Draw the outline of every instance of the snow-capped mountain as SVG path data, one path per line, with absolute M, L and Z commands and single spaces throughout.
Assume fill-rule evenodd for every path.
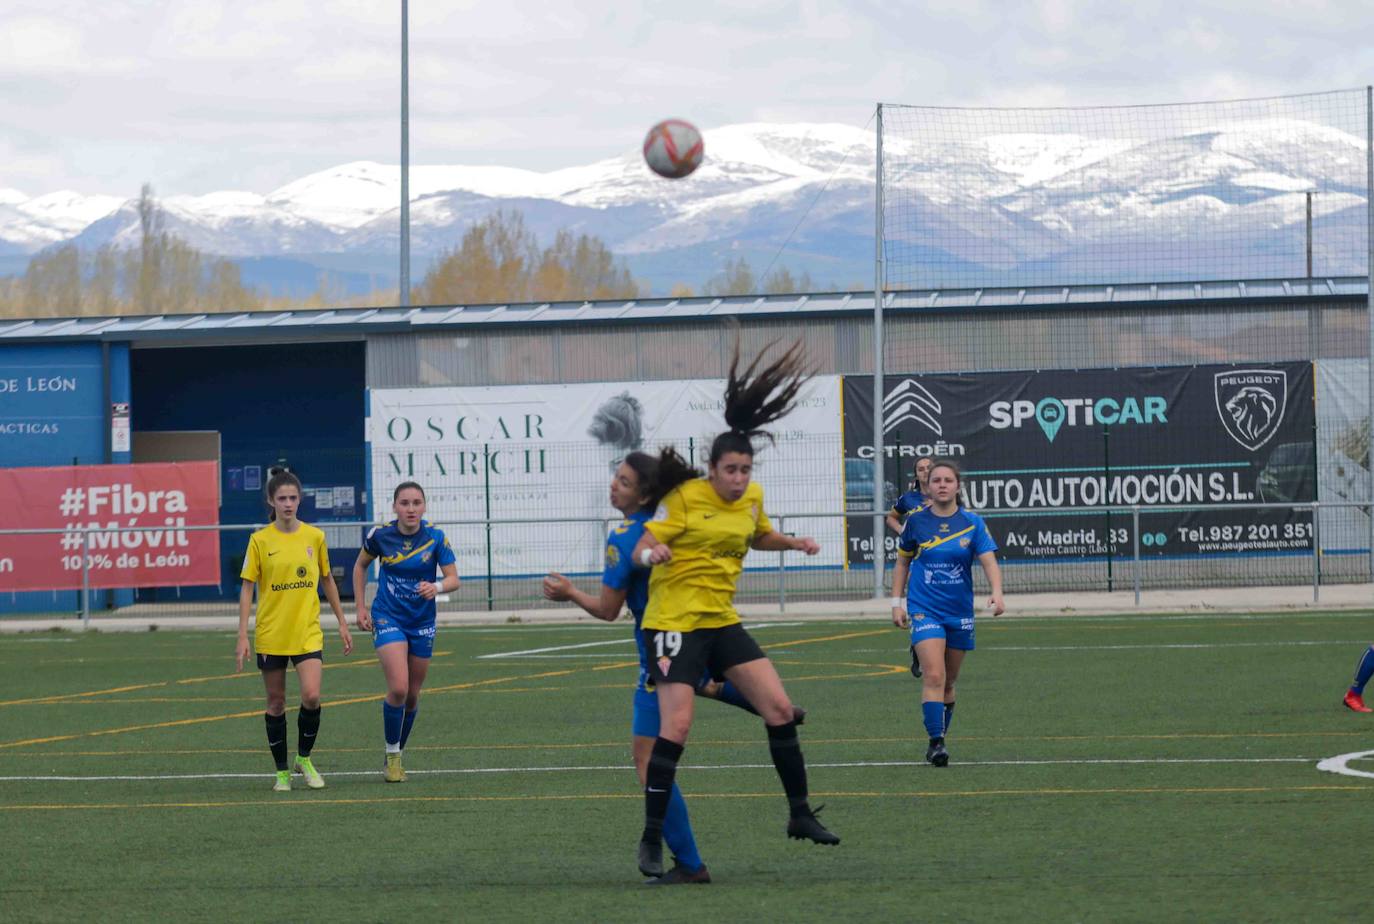
M 1039 132 L 1006 132 L 924 143 L 890 137 L 884 140 L 887 254 L 892 285 L 1058 284 L 1087 281 L 1083 273 L 1121 265 L 1123 273 L 1145 279 L 1269 276 L 1295 273 L 1305 217 L 1304 191 L 1313 190 L 1321 273 L 1363 272 L 1365 187 L 1363 140 L 1328 126 L 1290 120 L 1238 122 L 1175 137 L 1109 138 Z M 780 265 L 810 273 L 815 284 L 859 285 L 871 278 L 875 144 L 872 131 L 835 124 L 744 124 L 707 131 L 705 163 L 685 181 L 664 181 L 649 173 L 636 150 L 597 163 L 544 172 L 502 167 L 412 166 L 410 179 L 412 249 L 421 272 L 426 260 L 457 244 L 467 228 L 498 208 L 519 209 L 535 234 L 546 241 L 562 228 L 600 236 L 659 292 L 678 280 L 698 285 L 734 256 L 745 256 L 760 270 L 782 252 Z M 162 199 L 166 228 L 203 251 L 248 261 L 266 258 L 379 267 L 384 285 L 398 244 L 399 167 L 357 161 L 314 173 L 265 194 L 232 191 Z M 135 202 L 113 196 L 58 192 L 35 197 L 0 186 L 0 254 L 30 254 L 68 240 L 86 248 L 135 244 L 139 232 Z

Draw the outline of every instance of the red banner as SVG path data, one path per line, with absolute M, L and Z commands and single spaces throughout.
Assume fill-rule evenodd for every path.
M 38 468 L 0 469 L 0 591 L 73 589 L 82 587 L 83 549 L 91 588 L 123 588 L 219 584 L 220 577 L 218 530 L 193 531 L 186 528 L 219 523 L 217 462 L 192 462 Z M 4 529 L 61 529 L 59 533 L 4 535 Z M 86 537 L 85 529 L 100 529 Z

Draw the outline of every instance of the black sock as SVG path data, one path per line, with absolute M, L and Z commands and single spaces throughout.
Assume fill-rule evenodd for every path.
M 943 745 L 945 740 L 943 736 L 938 737 L 933 737 L 929 739 L 929 746 L 933 747 L 937 745 Z
M 767 725 L 770 754 L 787 796 L 792 816 L 809 814 L 808 789 L 805 763 L 794 722 L 781 725 Z
M 303 705 L 298 712 L 298 752 L 301 757 L 309 757 L 317 736 L 320 723 L 321 711 L 320 706 L 308 711 Z
M 677 765 L 684 750 L 683 746 L 659 736 L 655 741 L 646 770 L 645 801 L 645 826 L 642 840 L 654 843 L 661 840 L 663 824 L 670 800 Z
M 947 735 L 951 724 L 952 716 L 955 706 L 955 702 L 951 701 L 951 702 L 944 703 L 944 726 L 945 734 Z
M 287 733 L 287 721 L 285 715 L 264 714 L 267 738 L 270 749 L 278 771 L 286 770 L 288 766 L 287 757 L 288 751 L 286 739 Z

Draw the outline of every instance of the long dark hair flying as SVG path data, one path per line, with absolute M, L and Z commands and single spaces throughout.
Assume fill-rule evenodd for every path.
M 801 341 L 795 341 L 774 361 L 762 369 L 758 368 L 764 357 L 778 341 L 771 342 L 740 372 L 739 340 L 737 335 L 724 396 L 724 417 L 729 429 L 716 437 L 712 444 L 709 461 L 714 466 L 725 452 L 735 452 L 753 456 L 755 451 L 753 441 L 760 436 L 774 442 L 773 434 L 764 428 L 768 424 L 785 416 L 794 409 L 797 395 L 814 372 L 808 365 Z
M 809 367 L 800 341 L 794 342 L 774 361 L 760 370 L 759 365 L 777 341 L 769 344 L 741 372 L 739 339 L 737 334 L 724 394 L 724 416 L 728 429 L 716 436 L 710 448 L 709 463 L 714 466 L 725 453 L 736 452 L 752 457 L 755 453 L 753 439 L 762 437 L 774 442 L 773 434 L 763 427 L 785 416 L 793 410 L 798 393 L 814 372 Z M 657 486 L 653 499 L 654 506 L 673 489 L 684 482 L 704 475 L 671 447 L 664 447 L 658 458 Z

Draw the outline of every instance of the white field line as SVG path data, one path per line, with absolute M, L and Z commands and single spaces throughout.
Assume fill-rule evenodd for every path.
M 634 639 L 632 634 L 627 637 L 611 640 L 514 651 L 500 652 L 477 656 L 477 660 L 501 659 L 539 655 L 555 652 L 560 652 L 586 648 L 614 645 L 633 644 Z M 745 628 L 751 631 L 765 629 L 800 626 L 804 624 L 799 622 L 789 623 L 768 623 L 756 625 L 746 625 Z
M 616 645 L 634 644 L 633 636 L 611 640 L 549 647 L 516 651 L 500 652 L 478 656 L 476 660 L 502 659 L 506 658 L 534 656 L 552 652 L 559 652 L 578 649 Z
M 1192 765 L 1312 763 L 1318 759 L 1307 757 L 1278 757 L 1274 758 L 1139 758 L 1097 759 L 997 760 L 958 761 L 956 767 L 1044 766 L 1057 765 Z M 65 782 L 154 781 L 229 779 L 266 779 L 275 775 L 270 773 L 219 773 L 193 774 L 101 775 L 44 775 L 0 776 L 0 782 Z M 537 773 L 613 772 L 628 773 L 634 769 L 630 764 L 610 765 L 476 768 L 423 770 L 407 770 L 407 775 L 469 775 Z M 925 767 L 925 761 L 853 761 L 808 763 L 811 768 L 859 768 Z M 701 771 L 774 770 L 773 764 L 752 764 L 704 765 L 684 765 L 680 769 Z M 324 774 L 328 777 L 360 777 L 380 775 L 380 768 L 365 770 L 332 771 Z M 1374 777 L 1374 774 L 1354 773 L 1358 775 Z
M 1318 770 L 1349 776 L 1374 779 L 1374 772 L 1357 770 L 1348 766 L 1350 761 L 1355 760 L 1367 759 L 1374 756 L 1374 751 L 1364 751 L 1339 755 L 1321 760 L 1317 766 Z

